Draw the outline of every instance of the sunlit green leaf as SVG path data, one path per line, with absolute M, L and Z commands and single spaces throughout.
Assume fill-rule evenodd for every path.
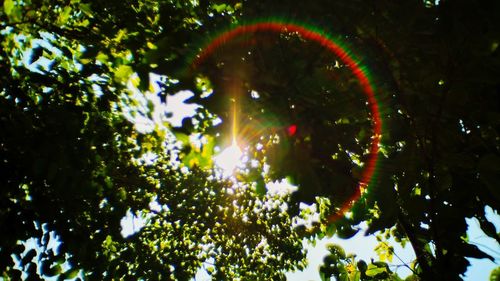
M 4 11 L 6 15 L 11 15 L 14 8 L 15 4 L 14 0 L 5 0 L 3 3 L 3 5 Z
M 379 267 L 373 264 L 369 264 L 367 269 L 365 273 L 367 276 L 374 277 L 378 275 L 378 274 L 385 273 L 387 272 L 387 268 L 383 267 Z
M 123 83 L 127 81 L 132 74 L 133 73 L 133 69 L 130 66 L 126 65 L 120 65 L 116 70 L 114 74 L 114 78 L 116 82 L 118 82 Z

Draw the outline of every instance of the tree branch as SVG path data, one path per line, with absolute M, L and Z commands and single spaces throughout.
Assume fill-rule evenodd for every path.
M 394 256 L 395 256 L 403 263 L 400 265 L 392 265 L 394 266 L 398 266 L 396 267 L 402 266 L 407 267 L 411 272 L 412 270 L 413 274 L 417 274 L 415 270 L 414 270 L 404 261 L 394 252 L 396 251 L 391 251 Z M 384 244 L 389 247 L 390 247 L 390 245 L 384 241 L 380 241 Z
M 422 269 L 422 277 L 429 275 L 431 275 L 432 269 L 428 262 L 434 258 L 428 255 L 424 250 L 425 246 L 420 242 L 413 231 L 413 226 L 412 228 L 410 221 L 409 223 L 401 212 L 401 210 L 398 210 L 398 221 L 402 227 L 411 244 L 413 249 L 414 249 L 418 264 L 419 264 Z

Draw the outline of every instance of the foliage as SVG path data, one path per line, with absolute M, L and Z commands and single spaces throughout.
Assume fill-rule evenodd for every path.
M 303 258 L 300 239 L 290 226 L 290 219 L 285 212 L 268 205 L 279 199 L 270 197 L 254 200 L 251 187 L 233 190 L 230 182 L 211 179 L 210 174 L 193 167 L 187 174 L 172 164 L 179 162 L 175 153 L 165 145 L 166 128 L 158 128 L 150 132 L 138 132 L 124 114 L 138 104 L 126 83 L 136 70 L 141 80 L 138 86 L 144 86 L 144 73 L 149 76 L 149 70 L 143 70 L 141 60 L 152 55 L 153 41 L 166 35 L 158 35 L 161 26 L 168 27 L 184 22 L 186 30 L 192 28 L 188 16 L 195 12 L 184 4 L 167 2 L 160 5 L 150 2 L 130 3 L 122 8 L 122 2 L 85 2 L 57 3 L 53 1 L 11 2 L 4 3 L 2 40 L 1 145 L 2 162 L 1 225 L 13 230 L 3 233 L 0 246 L 0 269 L 4 277 L 19 278 L 22 271 L 30 281 L 54 275 L 61 279 L 77 277 L 81 268 L 85 277 L 92 279 L 136 278 L 185 280 L 193 276 L 206 260 L 213 262 L 216 268 L 210 272 L 215 278 L 235 279 L 283 278 L 283 272 L 301 265 Z M 148 223 L 140 232 L 128 237 L 122 237 L 120 222 L 127 212 L 145 217 Z M 141 159 L 149 153 L 154 153 L 157 159 L 154 166 L 145 165 Z M 38 247 L 32 250 L 23 242 L 34 237 Z M 163 207 L 158 213 L 152 213 L 151 201 Z M 48 245 L 56 237 L 59 242 L 55 250 Z M 154 106 L 145 111 L 145 118 L 151 118 Z M 176 36 L 174 31 L 168 30 L 167 42 Z M 168 13 L 176 16 L 169 23 Z M 16 264 L 12 254 L 21 262 Z M 135 110 L 134 114 L 142 114 L 141 110 Z M 159 13 L 166 17 L 159 20 Z
M 495 226 L 485 218 L 484 206 L 499 207 L 498 179 L 500 163 L 499 116 L 500 23 L 496 13 L 500 7 L 496 1 L 376 1 L 335 1 L 319 0 L 300 6 L 294 1 L 166 1 L 5 0 L 0 13 L 1 37 L 0 64 L 0 224 L 5 230 L 0 237 L 0 273 L 17 280 L 22 273 L 33 281 L 47 276 L 103 278 L 190 279 L 200 267 L 213 263 L 208 272 L 216 279 L 266 280 L 284 277 L 283 272 L 304 266 L 301 238 L 315 239 L 336 234 L 346 239 L 354 235 L 360 222 L 368 222 L 369 234 L 381 231 L 403 243 L 409 242 L 415 251 L 414 277 L 426 280 L 456 280 L 467 270 L 467 257 L 494 259 L 466 240 L 466 217 L 476 217 L 485 233 L 500 242 Z M 293 33 L 255 34 L 228 42 L 198 66 L 187 71 L 192 55 L 219 29 L 265 16 L 286 15 L 288 20 L 313 21 L 345 43 L 374 76 L 384 124 L 379 168 L 364 197 L 352 208 L 352 214 L 332 222 L 328 219 L 355 193 L 369 146 L 372 119 L 358 84 L 351 73 L 327 51 Z M 159 96 L 161 100 L 183 89 L 196 93 L 190 101 L 203 106 L 178 129 L 164 120 L 145 133 L 137 129 L 126 113 L 131 108 L 143 108 L 132 114 L 153 121 L 156 108 L 154 103 L 142 104 L 129 87 L 130 82 L 144 93 L 151 89 L 150 73 L 162 74 Z M 248 153 L 258 161 L 257 166 L 238 176 L 239 184 L 218 177 L 212 168 L 213 145 L 224 145 L 224 133 L 230 132 L 230 99 L 236 97 L 239 105 L 240 136 L 249 146 Z M 323 277 L 344 280 L 365 280 L 398 279 L 381 260 L 367 263 L 345 255 L 341 248 L 334 246 L 320 270 Z M 314 228 L 293 227 L 300 203 L 318 203 L 321 215 Z M 300 188 L 290 197 L 274 197 L 266 192 L 264 183 L 285 178 Z M 146 218 L 146 225 L 130 237 L 122 237 L 120 222 L 127 212 Z M 211 139 L 210 147 L 196 148 L 185 139 L 199 134 Z M 383 244 L 376 250 L 390 262 L 391 247 Z M 26 249 L 28 239 L 35 238 L 39 249 Z M 57 236 L 60 245 L 55 252 L 47 244 Z M 146 164 L 144 156 L 154 154 L 153 164 Z M 217 116 L 225 121 L 219 126 L 211 125 Z M 161 209 L 150 207 L 154 201 Z M 287 208 L 278 207 L 288 201 Z
M 319 269 L 322 280 L 331 280 L 330 277 L 335 277 L 335 280 L 355 281 L 364 280 L 387 280 L 398 281 L 402 280 L 399 276 L 391 271 L 388 264 L 382 261 L 372 261 L 369 265 L 363 260 L 357 261 L 355 255 L 351 254 L 346 255 L 343 249 L 338 245 L 331 244 L 327 246 L 330 253 L 324 258 L 323 263 Z M 411 278 L 416 275 L 412 275 L 407 278 Z
M 499 274 L 500 276 L 500 267 L 495 268 L 491 273 L 490 276 L 490 281 L 495 281 L 499 279 L 500 278 Z

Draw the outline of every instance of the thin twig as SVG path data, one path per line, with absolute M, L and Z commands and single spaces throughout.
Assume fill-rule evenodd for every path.
M 392 254 L 395 254 L 393 255 L 404 264 L 401 265 L 406 267 L 415 274 L 417 274 L 411 267 L 396 254 L 394 250 L 391 250 Z M 380 241 L 384 244 L 389 247 L 391 246 L 384 241 Z

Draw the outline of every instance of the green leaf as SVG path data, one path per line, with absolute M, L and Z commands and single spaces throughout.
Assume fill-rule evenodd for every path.
M 4 7 L 4 11 L 7 16 L 9 16 L 11 15 L 15 5 L 13 0 L 4 0 L 3 7 Z
M 328 237 L 331 237 L 335 234 L 336 230 L 336 228 L 334 224 L 332 223 L 330 224 L 326 227 L 325 235 Z
M 341 246 L 337 244 L 330 243 L 326 246 L 328 250 L 328 251 L 338 258 L 345 259 L 346 257 L 345 251 Z
M 109 56 L 102 52 L 99 52 L 96 57 L 97 60 L 102 63 L 105 64 L 108 62 Z
M 327 275 L 325 271 L 324 267 L 321 267 L 319 271 L 319 273 L 321 281 L 326 281 L 330 280 L 330 275 Z
M 212 273 L 216 270 L 215 269 L 213 266 L 208 266 L 207 268 L 206 266 L 206 271 L 210 274 L 214 274 Z
M 492 270 L 492 272 L 490 274 L 490 279 L 488 280 L 493 281 L 500 281 L 500 266 Z
M 211 7 L 215 8 L 213 9 L 217 11 L 217 13 L 225 12 L 224 11 L 226 10 L 227 6 L 226 4 L 215 4 Z
M 58 264 L 54 265 L 56 266 L 51 267 L 51 269 L 50 270 L 53 275 L 59 275 L 62 271 L 62 267 Z
M 379 267 L 373 264 L 369 264 L 367 269 L 365 273 L 366 275 L 370 277 L 374 277 L 379 274 L 388 272 L 386 267 Z
M 91 8 L 91 3 L 80 3 L 79 6 L 79 10 L 83 12 L 83 13 L 89 17 L 93 17 L 93 12 Z
M 175 131 L 174 132 L 175 138 L 179 141 L 184 145 L 189 145 L 190 142 L 189 137 L 188 135 L 181 132 Z
M 348 223 L 345 223 L 337 225 L 337 233 L 338 237 L 344 239 L 348 239 L 352 237 L 358 233 L 359 232 L 359 228 L 354 228 L 350 225 Z
M 65 25 L 69 19 L 71 15 L 72 10 L 71 6 L 67 6 L 63 9 L 62 13 L 59 14 L 58 20 L 57 20 L 59 25 Z
M 75 278 L 78 274 L 80 270 L 77 268 L 72 268 L 74 269 L 70 269 L 65 272 L 64 273 L 65 279 L 71 279 Z
M 199 156 L 199 163 L 200 167 L 207 168 L 213 165 L 213 158 L 212 158 L 214 150 L 215 144 L 215 138 L 212 137 L 207 135 L 206 138 L 206 142 L 202 147 L 201 153 Z
M 155 109 L 155 105 L 153 101 L 152 100 L 148 100 L 147 102 L 148 114 L 152 114 L 153 113 Z
M 261 197 L 265 195 L 267 191 L 266 185 L 264 180 L 262 176 L 260 177 L 258 177 L 256 181 L 256 193 Z
M 386 261 L 392 262 L 394 251 L 393 247 L 387 244 L 387 242 L 383 241 L 376 246 L 375 251 L 378 255 L 380 260 L 382 261 Z
M 127 65 L 121 65 L 115 70 L 115 74 L 114 78 L 116 82 L 121 83 L 125 83 L 133 73 L 133 68 Z
M 362 273 L 365 273 L 368 268 L 368 266 L 364 260 L 360 260 L 357 262 L 357 266 L 358 270 Z
M 412 274 L 405 278 L 405 281 L 418 281 L 422 280 L 417 276 L 419 275 L 416 275 Z
M 358 271 L 353 271 L 349 276 L 349 281 L 360 281 L 361 277 L 361 273 Z

